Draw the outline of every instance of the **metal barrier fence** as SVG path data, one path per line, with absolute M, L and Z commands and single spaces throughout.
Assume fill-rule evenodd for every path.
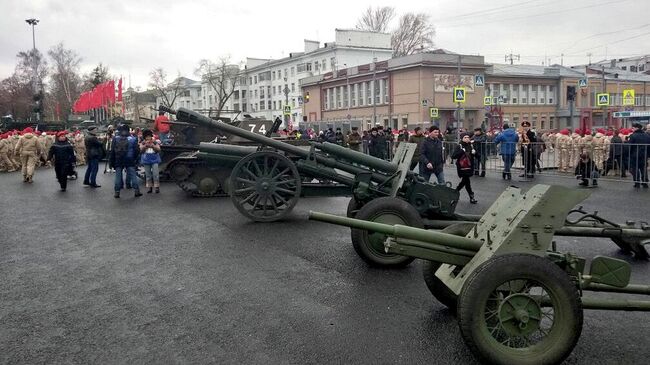
M 633 182 L 648 182 L 648 171 L 650 155 L 650 145 L 644 145 L 624 143 L 611 143 L 599 145 L 593 145 L 581 144 L 560 148 L 549 143 L 541 142 L 534 143 L 524 146 L 518 143 L 511 146 L 497 145 L 491 142 L 477 143 L 472 144 L 477 153 L 474 164 L 477 173 L 488 172 L 502 174 L 504 167 L 504 160 L 508 160 L 501 154 L 502 150 L 515 152 L 512 167 L 512 174 L 524 174 L 525 164 L 525 157 L 530 153 L 528 160 L 535 164 L 530 168 L 535 174 L 556 176 L 574 179 L 577 174 L 576 169 L 581 153 L 587 153 L 596 167 L 600 179 Z M 443 142 L 446 165 L 451 166 L 455 163 L 450 157 L 458 142 Z M 391 160 L 398 142 L 387 141 L 387 154 L 384 158 Z M 367 141 L 364 141 L 363 152 L 368 153 Z

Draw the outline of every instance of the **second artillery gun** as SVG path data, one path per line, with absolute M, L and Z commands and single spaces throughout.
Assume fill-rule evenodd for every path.
M 631 268 L 627 261 L 601 256 L 592 258 L 589 270 L 585 270 L 586 260 L 568 253 L 557 252 L 553 239 L 555 234 L 565 229 L 570 214 L 577 212 L 573 207 L 588 196 L 588 192 L 559 186 L 537 185 L 524 194 L 516 187 L 507 188 L 490 208 L 477 221 L 451 223 L 441 231 L 421 229 L 399 224 L 387 224 L 314 212 L 310 212 L 310 219 L 336 224 L 382 236 L 385 252 L 424 260 L 424 275 L 430 290 L 439 301 L 457 313 L 460 332 L 465 342 L 474 354 L 485 363 L 506 364 L 559 364 L 568 356 L 577 343 L 582 330 L 584 309 L 631 311 L 650 311 L 650 301 L 630 300 L 626 298 L 609 299 L 583 296 L 583 292 L 603 292 L 638 295 L 650 295 L 650 286 L 629 284 Z M 650 230 L 641 230 L 646 233 L 628 232 L 631 236 L 650 238 Z M 401 201 L 388 197 L 386 204 L 400 205 Z M 620 228 L 623 233 L 637 228 Z

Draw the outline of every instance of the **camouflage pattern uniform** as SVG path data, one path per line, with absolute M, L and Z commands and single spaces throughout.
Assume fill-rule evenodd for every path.
M 568 130 L 564 130 L 557 134 L 556 141 L 556 146 L 559 150 L 558 169 L 561 172 L 567 172 L 572 171 L 573 166 L 572 165 L 571 157 L 572 139 L 569 135 Z
M 32 182 L 35 168 L 37 160 L 43 152 L 42 147 L 36 136 L 31 131 L 27 131 L 20 137 L 14 151 L 20 156 L 21 160 L 23 179 L 24 182 Z

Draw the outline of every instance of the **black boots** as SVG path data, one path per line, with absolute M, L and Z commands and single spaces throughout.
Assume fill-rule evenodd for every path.
M 474 194 L 470 194 L 470 203 L 473 204 L 477 204 L 477 200 L 474 198 Z
M 579 186 L 586 186 L 584 187 L 588 186 L 588 180 L 586 179 L 582 179 L 582 180 L 579 184 Z
M 153 192 L 153 188 L 152 187 L 148 187 L 147 192 L 149 194 Z
M 143 195 L 140 191 L 139 189 L 135 189 L 134 197 L 136 197 L 136 198 L 141 196 Z
M 160 193 L 160 188 L 159 187 L 155 187 L 155 192 L 156 194 Z

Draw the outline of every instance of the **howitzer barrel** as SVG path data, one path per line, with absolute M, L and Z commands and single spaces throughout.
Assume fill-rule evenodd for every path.
M 398 165 L 394 163 L 359 152 L 328 142 L 324 142 L 316 147 L 325 152 L 344 159 L 375 169 L 379 170 L 385 173 L 392 174 L 398 170 Z
M 247 146 L 233 145 L 218 143 L 213 143 L 201 142 L 199 146 L 199 151 L 202 152 L 220 154 L 243 156 L 256 152 L 258 148 L 251 146 Z
M 220 121 L 216 121 L 210 118 L 185 108 L 179 108 L 176 112 L 177 119 L 204 126 L 216 129 L 222 132 L 241 137 L 242 138 L 281 150 L 303 158 L 307 158 L 309 154 L 309 151 L 296 146 L 291 145 L 238 127 L 230 125 Z
M 391 225 L 344 217 L 323 213 L 310 211 L 309 215 L 309 219 L 365 230 L 381 233 L 394 237 L 445 245 L 450 247 L 464 250 L 477 251 L 482 247 L 483 241 L 440 232 L 422 229 L 401 225 Z
M 180 108 L 175 112 L 178 119 L 216 129 L 222 132 L 230 134 L 280 150 L 305 159 L 309 157 L 309 151 L 265 136 L 218 121 L 212 119 L 190 110 L 184 108 Z M 336 159 L 316 155 L 316 161 L 326 166 L 344 171 L 354 175 L 369 172 L 369 170 L 349 164 L 335 160 Z M 385 182 L 389 177 L 375 172 L 371 172 L 371 180 L 381 183 Z

